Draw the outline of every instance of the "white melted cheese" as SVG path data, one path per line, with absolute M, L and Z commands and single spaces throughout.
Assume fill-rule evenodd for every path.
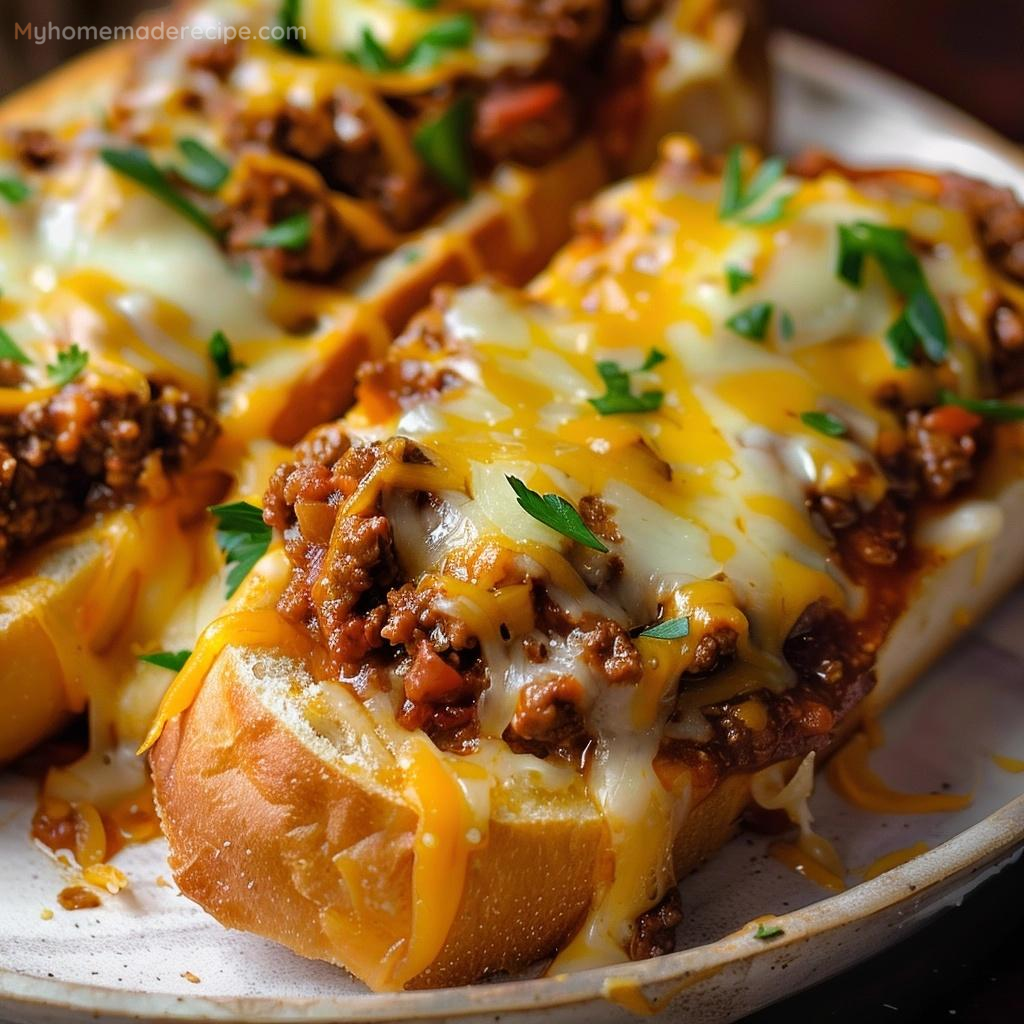
M 896 370 L 883 338 L 902 304 L 871 259 L 861 288 L 853 288 L 836 276 L 839 225 L 864 220 L 910 229 L 928 248 L 921 262 L 966 362 L 985 355 L 982 308 L 991 300 L 991 276 L 961 214 L 915 201 L 884 201 L 827 174 L 817 182 L 780 182 L 778 194 L 791 194 L 787 215 L 777 224 L 749 228 L 718 219 L 718 189 L 703 178 L 676 186 L 641 182 L 611 190 L 596 211 L 623 228 L 599 249 L 585 239 L 570 248 L 526 296 L 478 285 L 460 290 L 443 313 L 452 351 L 438 356 L 464 383 L 369 430 L 371 436 L 408 436 L 464 490 L 442 491 L 428 516 L 396 488 L 384 496 L 403 570 L 435 579 L 458 578 L 441 608 L 464 619 L 478 633 L 490 680 L 479 702 L 482 735 L 496 739 L 505 733 L 524 687 L 555 675 L 568 675 L 583 687 L 582 709 L 594 743 L 587 769 L 588 791 L 608 824 L 617 867 L 580 934 L 556 962 L 555 970 L 598 965 L 621 956 L 633 919 L 671 884 L 671 850 L 690 799 L 685 783 L 668 792 L 653 768 L 663 735 L 707 736 L 701 706 L 764 687 L 781 691 L 793 683 L 781 646 L 800 614 L 819 599 L 857 615 L 864 595 L 844 575 L 807 511 L 809 493 L 832 494 L 870 509 L 888 486 L 869 448 L 896 421 L 875 401 L 878 387 L 896 384 L 912 398 L 934 395 L 936 370 L 926 365 Z M 631 630 L 680 614 L 689 615 L 691 636 L 675 641 L 637 640 L 645 675 L 637 686 L 610 686 L 589 661 L 579 634 L 510 633 L 486 584 L 475 585 L 466 555 L 490 542 L 510 551 L 518 572 L 543 585 L 554 603 L 576 622 L 603 616 Z M 521 509 L 506 477 L 515 476 L 540 494 L 555 493 L 578 507 L 585 497 L 601 497 L 615 524 L 608 557 L 577 546 Z M 740 636 L 737 663 L 677 698 L 678 680 L 704 630 L 726 623 Z M 665 398 L 654 413 L 599 416 L 586 400 L 604 392 L 596 361 L 612 360 L 631 373 L 633 393 L 658 388 Z M 930 527 L 936 547 L 988 535 L 999 525 L 971 505 L 952 522 Z M 773 313 L 763 340 L 742 337 L 727 321 L 757 302 L 772 303 Z M 823 436 L 801 420 L 801 413 L 828 410 L 848 424 L 844 437 Z M 732 296 L 724 278 L 728 262 L 743 266 L 756 279 Z M 524 656 L 522 640 L 545 643 L 547 658 L 538 665 Z M 638 369 L 652 347 L 666 358 L 644 372 Z M 780 327 L 783 312 L 795 325 L 790 337 Z M 609 559 L 621 559 L 622 571 L 608 573 Z

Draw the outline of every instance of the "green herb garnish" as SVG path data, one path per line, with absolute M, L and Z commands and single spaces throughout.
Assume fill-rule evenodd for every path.
M 847 431 L 845 423 L 831 413 L 818 411 L 808 411 L 800 413 L 800 418 L 803 424 L 827 436 L 836 438 L 844 435 Z
M 762 163 L 748 183 L 744 186 L 742 163 L 743 146 L 735 145 L 729 151 L 725 165 L 719 214 L 720 220 L 735 220 L 743 224 L 760 225 L 772 223 L 780 219 L 790 198 L 790 195 L 779 196 L 758 213 L 750 212 L 776 183 L 781 179 L 785 171 L 785 160 L 780 157 L 772 157 Z
M 579 513 L 566 499 L 556 494 L 541 495 L 530 489 L 519 479 L 507 474 L 506 479 L 516 494 L 518 503 L 531 517 L 566 537 L 594 550 L 605 553 L 610 549 L 587 527 Z
M 244 364 L 235 361 L 232 350 L 231 343 L 223 331 L 217 330 L 208 341 L 208 353 L 217 371 L 218 377 L 223 380 L 229 377 L 238 370 L 243 368 Z
M 46 371 L 49 378 L 56 386 L 61 387 L 68 384 L 78 377 L 85 368 L 89 360 L 89 353 L 79 348 L 77 344 L 72 344 L 70 348 L 58 350 L 55 363 L 46 365 Z
M 639 636 L 665 640 L 683 638 L 689 635 L 689 617 L 681 617 L 665 620 L 641 632 Z
M 218 191 L 230 175 L 230 166 L 196 139 L 184 138 L 178 141 L 178 147 L 187 162 L 176 170 L 187 181 L 200 191 L 211 193 Z
M 179 212 L 212 237 L 219 240 L 220 233 L 209 217 L 171 184 L 165 175 L 142 149 L 133 147 L 126 149 L 103 148 L 99 153 L 105 163 L 119 173 L 133 180 L 167 205 Z
M 433 69 L 451 50 L 464 48 L 471 43 L 475 29 L 475 22 L 470 14 L 463 12 L 439 21 L 427 30 L 401 58 L 392 58 L 375 36 L 369 26 L 363 25 L 359 47 L 346 53 L 347 59 L 365 71 L 376 73 L 395 71 L 419 71 Z
M 283 37 L 277 41 L 280 47 L 295 53 L 304 54 L 308 52 L 303 37 L 299 32 L 298 18 L 301 0 L 282 0 L 278 15 L 278 24 L 284 31 Z
M 189 649 L 178 651 L 162 651 L 138 656 L 139 661 L 179 673 L 192 653 Z
M 785 934 L 783 929 L 776 925 L 767 925 L 763 923 L 759 923 L 753 937 L 760 940 L 769 940 Z
M 231 598 L 256 563 L 268 550 L 272 536 L 272 529 L 264 523 L 260 509 L 246 502 L 235 502 L 211 507 L 209 511 L 216 517 L 218 528 L 216 534 L 218 545 L 225 554 L 227 565 L 232 566 L 227 577 L 226 597 Z
M 791 315 L 787 310 L 780 313 L 778 324 L 779 335 L 782 340 L 787 341 L 791 340 L 795 333 L 795 324 Z
M 31 361 L 24 351 L 17 344 L 6 330 L 0 327 L 0 359 L 11 361 L 21 365 L 30 365 Z
M 280 248 L 288 250 L 297 250 L 305 247 L 310 240 L 312 228 L 310 214 L 304 211 L 286 218 L 268 228 L 249 243 L 252 248 Z
M 13 204 L 21 203 L 31 195 L 31 191 L 30 187 L 18 178 L 10 177 L 0 178 L 0 194 L 4 199 Z
M 1024 420 L 1024 405 L 1013 404 L 997 399 L 972 399 L 959 396 L 948 390 L 943 389 L 939 393 L 939 404 L 959 406 L 984 418 L 999 422 L 1007 422 Z
M 760 302 L 754 304 L 731 317 L 726 322 L 726 326 L 738 334 L 750 340 L 757 341 L 763 341 L 767 333 L 774 309 L 773 304 L 768 302 Z
M 605 384 L 606 392 L 603 396 L 587 399 L 601 415 L 607 415 L 656 411 L 661 405 L 665 394 L 660 390 L 648 390 L 638 395 L 631 393 L 631 373 L 650 370 L 668 357 L 653 347 L 648 353 L 642 365 L 635 371 L 624 370 L 618 363 L 608 360 L 597 361 L 596 368 Z
M 346 59 L 364 71 L 374 72 L 378 73 L 393 70 L 395 66 L 390 57 L 369 26 L 365 25 L 361 29 L 360 44 L 358 48 L 346 51 Z
M 919 348 L 932 363 L 940 364 L 947 358 L 949 341 L 947 327 L 940 307 L 928 284 L 919 260 L 910 248 L 908 234 L 903 230 L 867 222 L 839 225 L 839 249 L 836 274 L 853 287 L 862 287 L 866 257 L 871 256 L 877 261 L 891 287 L 907 301 L 902 314 L 887 331 L 886 338 L 898 368 L 910 366 Z
M 734 295 L 741 291 L 743 287 L 754 282 L 755 280 L 754 276 L 746 270 L 741 267 L 727 263 L 725 270 L 726 280 L 729 294 Z
M 472 182 L 472 173 L 469 149 L 469 136 L 473 118 L 473 102 L 467 95 L 457 99 L 438 117 L 421 125 L 414 134 L 413 143 L 420 156 L 435 176 L 460 198 L 468 198 Z

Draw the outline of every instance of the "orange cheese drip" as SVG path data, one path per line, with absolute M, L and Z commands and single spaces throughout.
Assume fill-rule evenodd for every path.
M 204 630 L 193 653 L 164 695 L 153 723 L 138 752 L 145 753 L 159 738 L 167 722 L 189 708 L 198 694 L 206 677 L 218 655 L 228 646 L 235 645 L 251 648 L 273 647 L 283 654 L 304 659 L 310 648 L 309 638 L 274 609 L 233 613 L 216 620 Z
M 861 809 L 878 813 L 913 814 L 952 812 L 968 807 L 973 801 L 973 794 L 939 793 L 912 794 L 894 790 L 877 775 L 870 765 L 870 751 L 878 745 L 878 741 L 872 742 L 866 733 L 857 734 L 830 759 L 826 774 L 831 785 L 844 799 Z
M 996 754 L 992 754 L 992 759 L 995 764 L 1003 770 L 1012 773 L 1024 773 L 1024 759 L 1020 759 Z
M 775 842 L 769 848 L 769 855 L 790 869 L 802 875 L 819 886 L 835 892 L 841 892 L 846 888 L 845 881 L 837 874 L 826 867 L 816 858 L 796 844 L 785 842 Z
M 453 923 L 462 897 L 470 849 L 466 836 L 472 824 L 465 797 L 452 772 L 444 765 L 430 741 L 418 738 L 406 764 L 406 796 L 419 813 L 414 843 L 412 926 L 404 957 L 391 971 L 386 987 L 400 988 L 432 964 L 440 953 Z
M 878 858 L 863 872 L 865 880 L 870 880 L 903 864 L 908 862 L 929 851 L 928 845 L 923 842 L 917 842 L 911 846 L 893 851 Z

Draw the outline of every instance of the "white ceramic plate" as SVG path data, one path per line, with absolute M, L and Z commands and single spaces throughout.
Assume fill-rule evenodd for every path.
M 253 936 L 228 932 L 157 878 L 168 875 L 162 843 L 126 850 L 117 861 L 133 880 L 129 890 L 95 910 L 41 916 L 64 884 L 59 871 L 27 838 L 34 793 L 25 781 L 0 776 L 0 1018 L 33 1024 L 91 1020 L 356 1021 L 413 1020 L 598 1022 L 630 1019 L 644 1005 L 663 1008 L 663 1021 L 726 1022 L 833 974 L 904 936 L 1019 854 L 1024 841 L 1024 776 L 1001 771 L 990 758 L 993 753 L 1024 758 L 1024 592 L 1017 593 L 884 719 L 888 741 L 874 765 L 896 787 L 923 792 L 946 785 L 976 794 L 965 812 L 908 817 L 871 815 L 852 810 L 820 782 L 812 805 L 819 829 L 839 847 L 854 883 L 862 869 L 883 854 L 924 841 L 930 853 L 832 898 L 766 857 L 764 841 L 741 835 L 683 886 L 686 919 L 680 930 L 681 952 L 660 959 L 568 976 L 499 982 L 460 989 L 387 995 L 370 995 L 341 971 L 303 959 Z M 953 167 L 1024 191 L 1024 158 L 1013 147 L 955 110 L 869 67 L 797 37 L 781 36 L 773 48 L 779 85 L 779 149 L 790 152 L 813 142 L 854 161 Z M 777 914 L 785 935 L 768 944 L 752 938 L 751 917 Z

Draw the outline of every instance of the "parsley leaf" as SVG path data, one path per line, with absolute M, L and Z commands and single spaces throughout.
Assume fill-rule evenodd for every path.
M 596 367 L 606 387 L 606 394 L 595 398 L 589 398 L 588 402 L 602 415 L 656 411 L 661 405 L 665 394 L 660 390 L 648 390 L 638 395 L 632 393 L 630 376 L 632 372 L 648 371 L 668 357 L 653 347 L 648 353 L 642 365 L 635 371 L 624 370 L 618 363 L 608 360 L 597 361 Z
M 438 6 L 439 0 L 405 0 L 409 5 L 420 10 L 430 10 L 434 9 Z
M 190 650 L 181 650 L 177 651 L 160 651 L 138 656 L 139 661 L 176 672 L 180 671 L 192 653 Z
M 305 34 L 298 22 L 298 18 L 301 0 L 282 0 L 278 16 L 278 24 L 284 31 L 284 36 L 276 42 L 281 48 L 299 54 L 306 54 L 308 50 L 303 40 Z
M 456 100 L 438 117 L 421 125 L 414 134 L 413 143 L 417 152 L 435 176 L 460 198 L 469 198 L 472 182 L 472 172 L 469 149 L 469 136 L 473 119 L 473 104 L 470 97 L 464 95 Z
M 218 545 L 225 554 L 227 564 L 232 567 L 227 578 L 226 598 L 231 598 L 256 563 L 268 550 L 272 536 L 272 529 L 264 523 L 260 509 L 246 502 L 235 502 L 211 507 L 209 511 L 216 517 L 218 526 L 216 534 Z
M 764 341 L 774 310 L 773 304 L 768 302 L 759 302 L 737 313 L 726 321 L 726 326 L 738 334 L 750 340 L 757 341 Z
M 141 148 L 132 147 L 127 149 L 104 148 L 100 152 L 101 159 L 117 172 L 135 181 L 157 198 L 183 215 L 212 237 L 219 240 L 221 234 L 209 217 L 171 184 L 165 175 Z
M 368 25 L 363 25 L 360 38 L 360 44 L 358 48 L 346 51 L 345 55 L 346 59 L 364 71 L 379 73 L 394 70 L 395 65 Z
M 312 228 L 310 214 L 305 211 L 291 216 L 269 227 L 249 243 L 254 248 L 280 248 L 290 250 L 296 250 L 305 247 L 310 240 Z
M 725 268 L 725 274 L 728 290 L 730 295 L 735 295 L 747 285 L 752 283 L 756 280 L 753 275 L 743 268 L 736 265 L 727 264 Z
M 640 636 L 658 639 L 675 639 L 687 637 L 689 633 L 689 617 L 681 617 L 665 620 L 641 632 Z
M 89 353 L 79 348 L 74 342 L 68 349 L 59 350 L 56 355 L 56 360 L 54 364 L 48 364 L 45 368 L 50 379 L 56 386 L 61 387 L 68 384 L 78 377 L 85 368 L 89 359 Z
M 959 396 L 948 390 L 942 389 L 939 394 L 939 405 L 955 405 L 988 419 L 999 422 L 1006 422 L 1024 420 L 1024 405 L 1013 404 L 996 399 L 973 399 Z
M 750 212 L 775 184 L 780 181 L 785 171 L 785 160 L 780 157 L 772 157 L 762 163 L 745 187 L 743 181 L 742 158 L 743 146 L 735 145 L 729 149 L 725 165 L 719 213 L 720 220 L 735 220 L 742 224 L 759 225 L 772 223 L 780 219 L 790 198 L 788 195 L 778 197 L 757 213 Z
M 847 429 L 843 421 L 831 413 L 818 411 L 808 411 L 800 413 L 800 418 L 803 424 L 829 437 L 841 437 L 846 433 Z
M 533 518 L 566 537 L 594 550 L 606 552 L 610 549 L 587 527 L 579 513 L 566 499 L 556 494 L 541 495 L 530 489 L 519 479 L 507 474 L 506 479 L 516 494 L 519 506 Z
M 217 330 L 208 341 L 208 353 L 217 371 L 218 377 L 223 380 L 229 377 L 245 365 L 234 360 L 230 341 L 222 330 Z
M 861 288 L 866 257 L 872 256 L 878 263 L 891 287 L 907 301 L 904 311 L 888 330 L 886 337 L 897 368 L 910 366 L 919 347 L 931 362 L 939 365 L 947 358 L 949 341 L 947 327 L 940 307 L 928 284 L 920 262 L 910 247 L 908 235 L 904 230 L 867 222 L 839 225 L 839 250 L 836 269 L 837 276 L 854 287 Z
M 211 193 L 218 191 L 230 175 L 230 168 L 228 164 L 197 140 L 192 138 L 183 138 L 178 141 L 178 147 L 187 162 L 176 170 L 182 177 L 200 191 Z
M 0 327 L 0 359 L 9 360 L 21 365 L 30 365 L 31 361 L 6 330 Z
M 403 57 L 396 59 L 391 57 L 367 25 L 363 25 L 359 48 L 346 53 L 347 59 L 365 71 L 374 72 L 430 70 L 442 60 L 450 50 L 467 47 L 472 40 L 476 24 L 470 14 L 462 12 L 437 22 L 422 35 Z
M 31 190 L 29 186 L 19 179 L 12 177 L 4 177 L 0 179 L 0 196 L 12 204 L 17 204 L 22 202 L 28 198 L 31 194 Z
M 761 940 L 767 940 L 775 938 L 785 934 L 784 930 L 780 927 L 776 925 L 767 925 L 762 922 L 758 924 L 757 929 L 752 937 Z
M 795 324 L 791 315 L 787 310 L 780 313 L 778 324 L 779 335 L 782 340 L 787 341 L 791 340 L 795 333 Z

